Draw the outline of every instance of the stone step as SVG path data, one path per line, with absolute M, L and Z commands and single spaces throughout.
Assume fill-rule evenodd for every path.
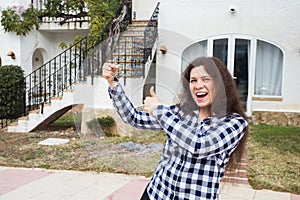
M 144 57 L 143 54 L 131 55 L 124 55 L 116 54 L 118 55 L 113 55 L 113 57 L 106 62 L 108 62 L 112 61 L 113 62 L 126 61 L 124 60 L 129 61 L 143 61 Z
M 24 117 L 20 117 L 16 120 L 28 120 L 29 118 L 29 116 L 22 116 Z
M 114 62 L 120 64 L 125 64 L 125 62 L 127 66 L 127 64 L 136 65 L 140 65 L 142 60 L 139 62 L 137 61 L 139 60 L 134 61 L 130 60 L 118 60 L 118 62 Z
M 8 126 L 15 127 L 13 126 L 18 126 L 18 122 L 16 121 L 17 122 L 13 122 L 8 125 Z
M 136 30 L 139 31 L 144 31 L 147 26 L 146 22 L 145 24 L 135 24 L 137 25 L 133 24 L 129 24 L 126 29 L 125 32 L 128 31 Z
M 129 42 L 131 43 L 125 42 L 127 43 L 123 42 L 125 43 L 119 43 L 116 47 L 115 45 L 115 49 L 116 53 L 119 49 L 129 48 L 130 49 L 135 49 L 136 51 L 140 50 L 139 51 L 143 50 L 144 46 L 144 44 L 143 43 L 139 43 Z
M 144 50 L 142 49 L 130 48 L 126 48 L 126 49 L 121 47 L 119 48 L 115 51 L 113 52 L 112 56 L 117 57 L 125 56 L 128 57 L 134 57 L 143 56 L 144 54 Z
M 131 26 L 146 26 L 148 24 L 149 20 L 145 19 L 138 19 L 140 20 L 135 19 L 133 21 L 132 19 L 132 24 L 128 25 Z
M 123 38 L 124 37 L 134 37 L 138 39 L 144 38 L 144 34 L 141 34 L 137 33 L 139 34 L 128 33 L 124 33 L 124 35 L 123 33 L 121 37 Z
M 119 71 L 119 76 L 124 77 L 133 78 L 142 77 L 143 75 L 143 70 L 141 69 L 139 70 L 130 70 L 124 71 L 126 70 Z
M 122 33 L 122 35 L 120 35 L 120 38 L 127 37 L 132 38 L 130 37 L 143 36 L 144 38 L 144 32 L 142 31 L 138 31 L 135 30 L 131 31 L 127 31 Z
M 38 109 L 30 111 L 29 110 L 29 114 L 37 114 L 41 111 Z
M 146 27 L 146 25 L 144 26 L 145 25 L 141 26 L 142 25 L 136 26 L 130 26 L 130 25 L 126 28 L 128 29 L 124 32 L 128 31 L 131 32 L 129 31 L 143 32 L 145 31 Z
M 61 112 L 66 112 L 66 109 L 69 109 L 69 104 L 72 104 L 73 97 L 72 94 L 73 90 L 65 90 L 62 97 L 55 97 L 51 98 L 51 103 L 45 103 L 43 104 L 43 113 L 41 113 L 41 107 L 42 109 L 41 105 L 40 108 L 30 112 L 27 116 L 19 118 L 15 123 L 9 125 L 7 129 L 8 132 L 28 132 L 34 130 L 35 128 L 40 126 L 44 124 L 47 125 L 48 122 L 52 120 L 51 117 L 53 117 L 53 120 L 57 119 L 60 115 L 61 117 Z
M 117 44 L 128 43 L 126 44 L 135 43 L 138 45 L 143 45 L 144 43 L 144 37 L 140 37 L 140 35 L 136 36 L 138 37 L 133 36 L 129 37 L 121 37 Z
M 140 65 L 143 61 L 143 58 L 141 57 L 142 58 L 130 59 L 131 60 L 127 59 L 121 60 L 117 58 L 113 60 L 109 60 L 113 62 L 112 63 L 122 64 L 125 63 L 126 65 L 129 64 L 133 64 L 138 65 L 136 64 Z
M 119 56 L 134 57 L 141 56 L 144 54 L 140 53 L 128 53 L 122 52 L 124 53 L 113 53 L 113 56 Z
M 142 23 L 138 24 L 130 24 L 128 27 L 128 29 L 132 29 L 133 28 L 141 30 L 145 30 L 146 26 L 147 28 L 147 23 L 142 24 Z
M 117 43 L 116 43 L 114 47 L 116 53 L 120 49 L 124 49 L 124 48 L 140 50 L 144 48 L 144 41 L 142 40 L 136 40 L 136 38 L 134 38 L 130 40 L 125 40 L 123 39 L 121 40 Z

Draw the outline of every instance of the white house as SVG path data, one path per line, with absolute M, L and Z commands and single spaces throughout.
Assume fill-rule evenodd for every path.
M 290 125 L 300 125 L 300 83 L 298 77 L 300 73 L 300 19 L 300 2 L 296 0 L 263 0 L 228 1 L 222 0 L 161 0 L 159 7 L 159 25 L 158 48 L 165 46 L 168 53 L 162 54 L 158 49 L 157 53 L 156 67 L 157 71 L 156 75 L 157 91 L 162 99 L 171 102 L 177 90 L 179 76 L 188 62 L 201 55 L 216 56 L 226 62 L 229 70 L 236 81 L 243 101 L 245 105 L 247 115 L 257 122 Z M 144 17 L 146 8 L 154 7 L 155 2 L 150 6 L 146 4 L 150 1 L 140 0 L 134 2 L 133 8 L 137 11 L 136 17 Z
M 247 116 L 256 123 L 261 123 L 289 125 L 300 125 L 300 81 L 299 77 L 300 71 L 300 0 L 245 0 L 241 1 L 233 0 L 138 0 L 132 0 L 132 19 L 137 20 L 149 20 L 155 8 L 159 6 L 158 21 L 158 36 L 152 50 L 153 56 L 144 66 L 150 71 L 144 78 L 127 78 L 125 89 L 131 97 L 135 97 L 134 102 L 137 106 L 141 105 L 141 99 L 147 87 L 143 87 L 149 80 L 149 73 L 151 77 L 150 83 L 156 85 L 156 92 L 162 102 L 169 104 L 176 101 L 176 96 L 180 91 L 180 76 L 188 62 L 199 56 L 216 56 L 222 59 L 226 64 L 237 84 L 241 98 L 244 104 Z M 13 33 L 0 32 L 0 54 L 2 65 L 11 64 L 21 65 L 28 74 L 61 52 L 59 42 L 72 42 L 76 35 L 88 35 L 87 23 L 80 27 L 75 25 L 63 27 L 52 24 L 43 23 L 40 29 L 31 31 L 27 36 L 17 36 Z M 99 78 L 94 86 L 89 86 L 93 96 L 76 94 L 76 99 L 86 98 L 85 110 L 112 109 L 107 93 L 105 82 Z M 17 4 L 26 6 L 32 1 L 13 1 L 1 2 L 1 9 Z M 8 51 L 13 51 L 16 56 L 15 61 L 6 55 Z M 77 91 L 87 91 L 84 86 L 79 84 Z
M 55 56 L 59 53 L 63 51 L 59 46 L 62 41 L 68 44 L 74 41 L 74 39 L 77 35 L 86 36 L 88 33 L 88 24 L 83 22 L 82 26 L 67 23 L 60 27 L 57 22 L 50 22 L 50 19 L 48 22 L 42 23 L 38 31 L 34 29 L 25 36 L 18 36 L 13 32 L 5 33 L 1 25 L 0 38 L 0 56 L 2 61 L 2 65 L 7 65 L 12 64 L 21 66 L 24 70 L 26 75 L 27 75 Z M 11 1 L 1 1 L 0 6 L 1 10 L 5 9 L 8 7 L 18 6 L 18 7 L 22 6 L 26 9 L 32 4 L 35 6 L 39 4 L 36 4 L 44 1 L 33 0 L 13 0 Z M 6 54 L 10 51 L 13 51 L 16 57 L 17 58 L 13 59 Z

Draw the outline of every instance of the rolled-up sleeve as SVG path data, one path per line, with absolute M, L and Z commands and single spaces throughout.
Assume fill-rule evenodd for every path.
M 162 129 L 158 120 L 151 115 L 143 111 L 140 111 L 135 108 L 130 100 L 129 100 L 120 84 L 119 84 L 113 88 L 109 88 L 109 92 L 110 96 L 113 101 L 113 104 L 117 111 L 119 115 L 125 123 L 129 124 L 134 127 L 142 129 L 160 130 Z

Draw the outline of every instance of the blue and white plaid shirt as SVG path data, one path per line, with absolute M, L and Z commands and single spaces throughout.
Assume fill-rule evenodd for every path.
M 148 196 L 152 200 L 199 200 L 218 199 L 220 181 L 224 175 L 225 167 L 229 160 L 231 154 L 237 146 L 240 140 L 246 131 L 248 123 L 244 118 L 237 114 L 225 117 L 221 119 L 213 118 L 207 118 L 198 122 L 198 110 L 191 115 L 183 115 L 179 105 L 167 106 L 160 105 L 155 108 L 151 114 L 137 110 L 126 96 L 119 83 L 117 86 L 109 90 L 110 95 L 113 100 L 113 103 L 123 121 L 137 128 L 146 129 L 159 130 L 163 129 L 166 134 L 166 141 L 161 159 L 156 170 L 147 187 Z

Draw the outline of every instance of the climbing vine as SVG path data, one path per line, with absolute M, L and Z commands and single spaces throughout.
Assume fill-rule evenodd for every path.
M 95 38 L 99 38 L 104 27 L 114 16 L 115 12 L 122 0 L 48 0 L 42 5 L 43 9 L 38 10 L 31 5 L 26 9 L 22 6 L 16 6 L 8 7 L 1 11 L 1 23 L 4 28 L 4 32 L 14 32 L 18 35 L 22 35 L 26 36 L 28 32 L 34 29 L 34 28 L 38 29 L 40 25 L 41 19 L 44 17 L 53 17 L 61 19 L 58 24 L 62 25 L 71 19 L 76 18 L 89 17 L 89 25 L 90 33 L 89 35 Z

